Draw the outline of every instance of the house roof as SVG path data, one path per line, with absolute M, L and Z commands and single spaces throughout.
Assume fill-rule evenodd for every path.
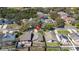
M 75 19 L 71 17 L 65 17 L 67 18 L 63 20 L 71 21 L 75 21 Z
M 79 40 L 79 36 L 77 34 L 73 33 L 71 34 L 70 35 L 73 40 Z
M 68 14 L 64 12 L 58 12 L 59 15 L 63 16 L 64 15 L 68 16 Z
M 14 41 L 15 39 L 15 34 L 6 33 L 8 34 L 4 34 L 0 35 L 1 40 L 0 38 L 0 40 L 5 41 Z
M 2 19 L 0 20 L 0 24 L 11 24 L 13 21 L 12 20 Z
M 45 19 L 45 22 L 48 23 L 52 23 L 57 22 L 52 19 Z

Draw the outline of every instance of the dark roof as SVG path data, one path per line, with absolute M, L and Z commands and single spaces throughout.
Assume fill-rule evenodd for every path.
M 12 20 L 8 20 L 2 19 L 1 21 L 0 19 L 0 24 L 12 24 L 14 22 Z

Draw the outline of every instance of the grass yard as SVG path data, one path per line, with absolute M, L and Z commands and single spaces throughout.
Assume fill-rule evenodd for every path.
M 47 43 L 47 46 L 59 46 L 61 45 L 57 42 L 53 42 L 51 43 Z
M 47 48 L 47 51 L 69 51 L 69 48 L 62 48 L 56 47 L 58 48 Z
M 33 41 L 33 45 L 40 46 L 38 45 L 42 46 L 45 46 L 45 42 L 41 42 Z
M 47 51 L 60 51 L 60 48 L 47 48 Z
M 65 30 L 58 30 L 58 33 L 61 34 L 65 34 L 66 35 L 70 33 L 69 31 Z

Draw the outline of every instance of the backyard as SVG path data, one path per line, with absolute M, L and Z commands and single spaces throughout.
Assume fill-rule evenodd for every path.
M 47 41 L 47 46 L 55 46 L 53 47 L 58 46 L 60 46 L 60 43 L 56 42 L 52 42 L 48 43 Z
M 66 35 L 70 33 L 69 31 L 65 30 L 58 30 L 58 33 L 61 34 Z

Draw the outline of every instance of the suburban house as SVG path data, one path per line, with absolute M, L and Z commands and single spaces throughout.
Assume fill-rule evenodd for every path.
M 60 14 L 61 19 L 65 19 L 68 15 L 67 13 L 63 12 L 58 12 L 59 16 Z
M 64 19 L 65 23 L 69 24 L 75 22 L 75 18 L 68 16 L 70 17 L 67 17 Z
M 52 19 L 45 19 L 45 23 L 55 23 L 57 22 Z
M 60 14 L 61 19 L 63 19 L 67 25 L 68 24 L 69 24 L 75 21 L 75 18 L 72 17 L 67 14 L 68 13 L 62 12 L 58 12 L 59 16 Z
M 39 17 L 40 18 L 44 19 L 48 19 L 48 14 L 45 14 L 41 12 L 37 12 L 37 14 Z
M 16 40 L 15 35 L 16 34 L 7 33 L 2 36 L 2 41 L 15 41 Z
M 15 34 L 5 33 L 7 34 L 0 34 L 0 44 L 1 50 L 5 50 L 8 51 L 9 49 L 9 51 L 17 49 L 15 47 L 15 40 L 16 42 Z
M 0 19 L 0 23 L 1 25 L 4 24 L 13 24 L 13 21 L 5 19 Z

